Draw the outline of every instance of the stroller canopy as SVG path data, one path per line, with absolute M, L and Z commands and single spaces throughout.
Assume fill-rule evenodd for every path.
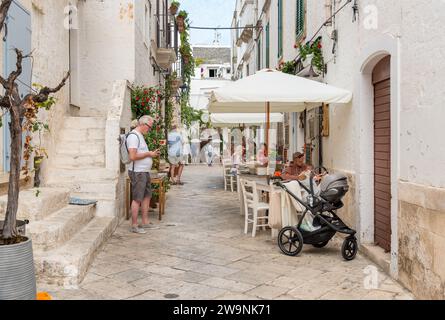
M 321 192 L 325 192 L 331 189 L 336 188 L 343 188 L 348 187 L 348 183 L 347 178 L 345 175 L 341 174 L 333 174 L 325 177 L 322 181 L 320 185 L 320 188 Z

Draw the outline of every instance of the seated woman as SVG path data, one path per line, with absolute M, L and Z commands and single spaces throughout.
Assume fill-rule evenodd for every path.
M 257 161 L 262 167 L 266 167 L 268 164 L 269 163 L 269 159 L 266 153 L 267 153 L 267 145 L 263 143 L 258 151 L 257 156 Z
M 302 181 L 307 179 L 307 175 L 312 169 L 312 167 L 308 165 L 304 162 L 304 154 L 300 152 L 296 152 L 293 156 L 293 161 L 291 161 L 290 165 L 286 167 L 286 168 L 282 176 L 283 180 L 297 180 Z
M 293 156 L 293 160 L 290 166 L 286 167 L 285 171 L 282 175 L 283 180 L 297 180 L 303 183 L 303 185 L 309 189 L 310 187 L 310 179 L 311 173 L 313 169 L 312 166 L 308 165 L 304 162 L 304 153 L 296 152 Z M 324 174 L 313 175 L 314 184 L 312 185 L 314 189 L 314 193 L 317 194 L 320 192 L 318 186 L 324 176 Z

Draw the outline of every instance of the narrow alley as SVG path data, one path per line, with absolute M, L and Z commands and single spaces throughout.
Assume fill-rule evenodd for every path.
M 188 166 L 185 171 L 185 186 L 173 186 L 168 195 L 166 215 L 162 222 L 157 222 L 157 212 L 151 214 L 152 223 L 159 224 L 160 229 L 150 231 L 145 236 L 129 233 L 129 221 L 123 221 L 95 260 L 80 288 L 69 290 L 61 290 L 39 287 L 39 291 L 46 290 L 56 299 L 189 299 L 193 300 L 206 299 L 240 300 L 257 299 L 413 299 L 409 292 L 381 272 L 377 273 L 378 289 L 365 290 L 365 284 L 373 282 L 367 278 L 374 265 L 360 253 L 354 261 L 346 262 L 341 258 L 339 241 L 332 242 L 324 249 L 316 249 L 306 245 L 299 257 L 288 257 L 283 255 L 268 231 L 260 231 L 256 238 L 243 234 L 244 220 L 240 215 L 237 194 L 224 191 L 220 167 Z

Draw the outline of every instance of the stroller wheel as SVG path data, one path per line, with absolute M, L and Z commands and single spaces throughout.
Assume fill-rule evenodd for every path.
M 353 260 L 356 256 L 358 248 L 357 241 L 358 240 L 354 237 L 350 237 L 346 239 L 345 239 L 342 246 L 342 255 L 345 260 L 349 261 Z
M 316 244 L 313 244 L 313 247 L 318 248 L 324 248 L 329 242 L 329 240 L 327 241 Z
M 301 232 L 294 227 L 284 227 L 280 232 L 278 236 L 278 244 L 281 250 L 285 255 L 292 256 L 297 256 L 301 251 L 303 247 L 303 238 Z

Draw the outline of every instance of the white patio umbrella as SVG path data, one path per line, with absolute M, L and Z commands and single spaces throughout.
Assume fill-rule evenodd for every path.
M 300 77 L 269 69 L 265 69 L 253 75 L 229 84 L 212 92 L 210 97 L 209 108 L 209 113 L 256 113 L 265 112 L 267 120 L 266 133 L 266 143 L 269 143 L 268 133 L 270 126 L 270 113 L 283 112 L 301 112 L 307 109 L 318 107 L 323 103 L 330 104 L 348 104 L 352 99 L 352 92 L 331 86 L 326 84 Z
M 216 113 L 211 115 L 211 123 L 216 127 L 226 128 L 235 127 L 242 124 L 255 125 L 266 123 L 266 118 L 264 113 L 247 113 L 243 114 L 237 113 Z M 280 113 L 274 113 L 270 115 L 270 122 L 275 123 L 284 122 L 284 115 Z
M 209 108 L 209 113 L 261 113 L 265 111 L 266 104 L 269 104 L 270 112 L 274 113 L 281 112 L 301 112 L 308 109 L 319 107 L 321 103 L 332 104 L 345 104 L 350 102 L 353 94 L 349 91 L 331 86 L 326 84 L 274 70 L 267 69 L 258 72 L 251 76 L 236 81 L 216 90 L 212 91 L 210 99 Z

